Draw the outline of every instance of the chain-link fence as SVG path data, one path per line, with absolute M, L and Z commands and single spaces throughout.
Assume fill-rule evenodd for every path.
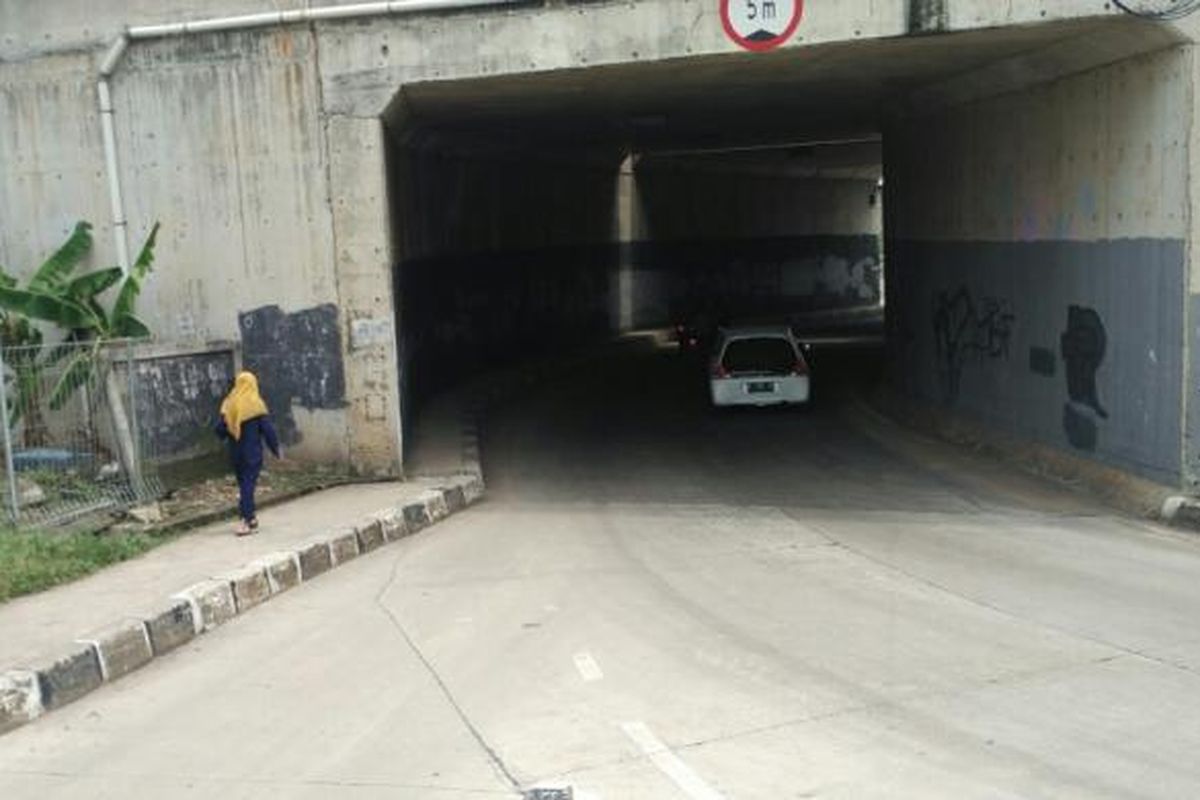
M 0 431 L 3 435 L 3 506 L 9 521 L 22 526 L 58 524 L 95 512 L 115 510 L 158 497 L 162 488 L 156 472 L 157 459 L 147 449 L 139 422 L 139 370 L 136 365 L 137 345 L 131 341 L 87 342 L 1 349 L 3 379 L 0 383 Z

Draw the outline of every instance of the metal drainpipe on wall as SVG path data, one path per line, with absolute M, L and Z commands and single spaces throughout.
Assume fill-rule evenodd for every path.
M 148 26 L 128 27 L 113 43 L 100 66 L 97 90 L 104 148 L 105 168 L 108 182 L 115 244 L 119 265 L 127 272 L 130 267 L 127 230 L 117 152 L 110 81 L 132 41 L 269 27 L 281 25 L 423 12 L 521 4 L 527 0 L 389 0 L 384 2 L 370 2 L 336 6 L 279 11 Z

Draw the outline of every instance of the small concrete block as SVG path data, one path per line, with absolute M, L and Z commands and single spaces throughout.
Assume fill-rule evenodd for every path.
M 270 579 L 263 564 L 254 564 L 230 573 L 226 578 L 231 586 L 237 613 L 241 613 L 260 604 L 270 598 L 273 591 Z
M 297 552 L 299 560 L 301 580 L 307 581 L 329 570 L 333 565 L 329 542 L 322 540 L 301 547 Z
M 485 492 L 485 486 L 481 475 L 477 474 L 471 474 L 462 476 L 457 480 L 462 488 L 466 504 L 470 505 L 476 502 L 482 498 Z
M 291 552 L 281 552 L 265 556 L 253 562 L 252 566 L 262 566 L 266 573 L 272 594 L 278 594 L 298 585 L 301 580 L 300 563 L 297 553 Z
M 466 506 L 465 496 L 461 486 L 453 485 L 443 488 L 442 492 L 449 513 L 453 514 L 463 510 Z
M 360 553 L 366 553 L 379 548 L 387 542 L 383 530 L 382 522 L 378 519 L 368 519 L 358 525 L 356 530 L 359 549 Z
M 412 502 L 403 506 L 403 516 L 409 533 L 414 533 L 428 526 L 432 521 L 425 503 L 423 502 Z
M 38 686 L 43 707 L 48 710 L 61 707 L 83 696 L 97 688 L 104 682 L 95 648 L 89 643 L 76 643 L 36 668 Z
M 208 580 L 187 588 L 176 596 L 194 603 L 194 612 L 200 623 L 198 632 L 210 630 L 232 619 L 238 612 L 229 580 Z
M 383 534 L 387 542 L 394 542 L 408 535 L 408 526 L 403 514 L 403 508 L 390 508 L 378 512 L 374 515 L 380 522 Z
M 194 619 L 192 605 L 188 600 L 176 599 L 164 610 L 145 619 L 146 626 L 154 655 L 160 656 L 190 641 L 196 634 L 196 623 Z
M 96 651 L 103 680 L 113 681 L 143 666 L 153 658 L 153 652 L 145 624 L 142 620 L 128 619 L 105 628 L 79 640 L 93 646 Z
M 442 490 L 435 489 L 423 493 L 417 498 L 425 504 L 431 523 L 439 521 L 448 516 L 450 512 L 446 499 Z
M 354 528 L 335 532 L 329 541 L 329 548 L 331 552 L 334 565 L 338 565 L 357 557 L 359 553 L 359 548 L 357 534 Z
M 9 671 L 0 676 L 0 734 L 4 733 L 37 718 L 43 711 L 37 676 L 33 671 Z

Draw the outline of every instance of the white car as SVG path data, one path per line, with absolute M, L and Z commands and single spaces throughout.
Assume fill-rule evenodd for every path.
M 710 388 L 713 406 L 760 406 L 807 403 L 810 396 L 810 381 L 809 366 L 801 346 L 787 326 L 771 327 L 740 327 L 720 329 L 710 367 Z

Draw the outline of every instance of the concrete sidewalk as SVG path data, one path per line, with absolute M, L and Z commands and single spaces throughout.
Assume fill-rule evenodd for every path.
M 261 511 L 261 531 L 251 536 L 235 537 L 229 522 L 206 526 L 133 560 L 106 569 L 81 580 L 0 605 L 0 732 L 71 700 L 177 646 L 178 640 L 160 646 L 155 623 L 173 615 L 176 628 L 169 636 L 190 638 L 275 594 L 355 556 L 431 524 L 482 496 L 482 484 L 476 475 L 451 478 L 430 478 L 401 483 L 356 484 L 322 491 Z M 114 669 L 118 660 L 130 663 L 129 668 Z M 181 602 L 180 595 L 190 588 L 193 592 Z

